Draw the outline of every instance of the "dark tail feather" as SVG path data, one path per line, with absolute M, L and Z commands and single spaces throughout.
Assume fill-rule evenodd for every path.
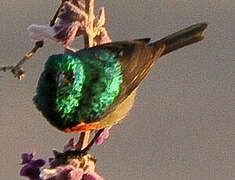
M 151 43 L 150 46 L 157 47 L 159 47 L 159 45 L 164 44 L 166 45 L 166 48 L 161 56 L 162 56 L 168 53 L 183 47 L 197 42 L 203 39 L 204 38 L 203 33 L 207 26 L 207 23 L 199 23 L 189 27 L 172 34 L 158 41 Z

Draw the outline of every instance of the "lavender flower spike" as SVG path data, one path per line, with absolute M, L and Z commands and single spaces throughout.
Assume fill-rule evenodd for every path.
M 83 5 L 77 4 L 80 8 L 77 7 L 73 4 L 69 2 L 65 2 L 63 7 L 61 8 L 59 13 L 57 23 L 53 26 L 52 27 L 41 25 L 36 25 L 34 24 L 29 26 L 27 29 L 29 33 L 30 38 L 31 38 L 38 41 L 48 39 L 52 39 L 63 44 L 64 47 L 70 46 L 73 42 L 74 41 L 76 36 L 80 36 L 79 35 L 84 33 L 85 28 L 85 24 L 87 17 L 87 15 L 83 9 Z
M 41 41 L 47 39 L 53 39 L 53 35 L 54 37 L 56 33 L 55 32 L 52 27 L 47 26 L 43 25 L 39 25 L 34 24 L 30 25 L 27 29 L 27 30 L 29 33 L 29 37 L 34 40 L 39 41 Z
M 61 43 L 65 48 L 69 48 L 74 41 L 77 36 L 83 35 L 90 34 L 94 35 L 94 45 L 106 43 L 111 42 L 111 40 L 108 34 L 106 29 L 104 27 L 106 19 L 105 14 L 105 8 L 100 8 L 99 12 L 94 21 L 94 27 L 90 28 L 88 20 L 88 15 L 85 11 L 85 1 L 82 0 L 78 1 L 72 0 L 66 1 L 60 11 L 55 25 L 51 27 L 42 25 L 38 25 L 32 24 L 27 29 L 29 33 L 30 38 L 34 40 L 39 41 L 47 39 L 51 39 Z
M 109 132 L 112 127 L 112 126 L 105 128 L 104 130 L 98 138 L 97 137 L 96 144 L 101 145 L 103 142 L 105 138 L 106 140 L 109 136 Z
M 32 160 L 35 155 L 35 153 L 22 153 L 21 158 L 22 156 L 22 163 L 20 164 L 24 165 L 20 171 L 20 175 L 23 176 L 27 177 L 31 180 L 40 180 L 39 176 L 40 172 L 40 168 L 46 163 L 45 160 L 41 159 Z
M 88 154 L 81 157 L 74 157 L 70 159 L 68 159 L 66 163 L 53 168 L 47 168 L 42 170 L 40 174 L 40 179 L 43 180 L 103 180 L 103 178 L 101 176 L 97 174 L 96 170 L 95 161 L 94 157 L 89 154 Z

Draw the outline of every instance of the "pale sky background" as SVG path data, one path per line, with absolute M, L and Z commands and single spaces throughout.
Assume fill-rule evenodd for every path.
M 235 180 L 235 0 L 97 0 L 97 7 L 105 5 L 108 18 L 107 27 L 113 40 L 120 40 L 150 37 L 155 40 L 195 23 L 207 21 L 209 25 L 203 41 L 194 45 L 172 53 L 166 56 L 160 60 L 140 87 L 136 103 L 133 110 L 125 121 L 112 129 L 110 138 L 101 146 L 94 146 L 91 152 L 97 156 L 97 171 L 107 180 L 210 180 Z M 61 150 L 66 141 L 75 134 L 64 134 L 48 124 L 33 104 L 32 100 L 39 75 L 47 58 L 52 54 L 62 52 L 61 46 L 49 40 L 33 59 L 24 66 L 27 72 L 26 77 L 23 81 L 18 81 L 9 73 L 0 73 L 0 180 L 26 179 L 18 176 L 21 152 L 36 151 L 38 157 L 42 157 L 46 159 L 52 155 L 52 149 Z M 33 43 L 29 38 L 26 30 L 27 26 L 33 23 L 42 24 L 47 24 L 59 4 L 59 0 L 0 0 L 0 64 L 11 64 L 16 62 L 32 47 Z M 74 46 L 82 48 L 82 40 Z

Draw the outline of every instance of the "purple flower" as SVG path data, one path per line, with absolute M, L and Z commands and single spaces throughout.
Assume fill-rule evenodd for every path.
M 97 139 L 96 142 L 98 145 L 101 145 L 103 142 L 105 138 L 106 140 L 109 136 L 109 132 L 112 126 L 109 127 L 104 129 L 104 130 L 101 134 Z
M 87 16 L 84 11 L 82 5 L 77 3 L 78 7 L 70 2 L 65 2 L 58 15 L 58 19 L 57 23 L 53 26 L 52 27 L 41 25 L 37 25 L 33 24 L 28 27 L 27 29 L 29 33 L 30 38 L 31 38 L 38 41 L 48 39 L 52 39 L 63 44 L 64 47 L 69 46 L 72 44 L 75 39 L 75 37 L 80 35 L 84 33 L 85 27 L 85 21 L 87 17 Z
M 39 25 L 34 24 L 30 25 L 27 29 L 29 33 L 29 36 L 31 39 L 39 41 L 47 39 L 53 39 L 53 38 L 55 35 L 56 34 L 52 27 L 47 26 L 43 25 Z
M 33 158 L 35 155 L 35 153 L 31 152 L 33 153 L 22 153 L 21 157 L 22 159 L 22 160 L 21 164 L 25 164 L 30 162 Z
M 105 21 L 105 12 L 104 7 L 100 9 L 97 17 L 93 20 L 94 26 L 93 28 L 88 28 L 91 22 L 87 20 L 89 15 L 85 11 L 85 1 L 83 0 L 77 1 L 79 0 L 71 0 L 65 2 L 58 15 L 57 19 L 56 24 L 51 27 L 43 25 L 38 25 L 34 24 L 30 25 L 27 29 L 29 33 L 31 39 L 39 41 L 47 39 L 51 39 L 61 43 L 66 48 L 70 46 L 74 41 L 77 36 L 84 35 L 90 35 L 94 36 L 94 45 L 107 43 L 111 41 L 107 31 L 104 27 Z
M 41 170 L 40 168 L 44 166 L 45 162 L 43 159 L 39 159 L 33 160 L 33 157 L 36 155 L 33 153 L 23 153 L 22 156 L 22 163 L 20 164 L 24 165 L 21 170 L 20 173 L 21 176 L 25 176 L 31 180 L 103 180 L 103 179 L 96 171 L 96 161 L 94 157 L 89 154 L 85 155 L 81 157 L 75 157 L 67 159 L 66 162 L 62 162 L 55 167 L 46 168 Z M 70 142 L 64 147 L 68 147 L 69 143 L 71 144 L 73 140 L 68 141 Z M 57 158 L 56 156 L 55 159 Z
M 22 159 L 22 163 L 20 164 L 24 165 L 20 171 L 20 175 L 23 176 L 27 177 L 31 180 L 40 180 L 39 176 L 40 172 L 40 168 L 46 163 L 43 159 L 39 159 L 33 160 L 33 158 L 35 155 L 35 153 L 24 153 L 21 155 Z
M 87 14 L 85 12 L 81 3 L 75 5 L 74 4 L 69 2 L 65 2 L 63 7 L 60 11 L 60 12 L 58 16 L 59 21 L 58 22 L 53 28 L 56 34 L 55 35 L 53 38 L 58 42 L 61 42 L 66 48 L 66 46 L 70 46 L 73 42 L 75 40 L 76 36 L 78 36 L 85 33 L 85 27 L 87 18 Z M 77 5 L 79 6 L 77 7 L 76 5 Z
M 67 160 L 66 164 L 63 164 L 53 168 L 47 168 L 42 170 L 40 174 L 40 176 L 41 180 L 103 180 L 103 178 L 99 175 L 97 174 L 96 170 L 95 161 L 94 157 L 89 154 L 88 154 L 81 157 L 75 157 Z
M 97 174 L 86 174 L 83 176 L 84 180 L 103 180 L 103 178 Z

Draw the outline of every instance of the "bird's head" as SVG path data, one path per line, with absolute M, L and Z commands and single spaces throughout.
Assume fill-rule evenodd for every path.
M 60 54 L 51 56 L 46 62 L 44 70 L 41 75 L 39 79 L 35 97 L 34 98 L 34 102 L 36 106 L 42 113 L 51 124 L 62 130 L 68 127 L 71 127 L 77 124 L 80 118 L 78 117 L 79 115 L 78 109 L 80 99 L 82 95 L 82 88 L 85 80 L 85 76 L 83 66 L 81 62 L 76 56 Z

